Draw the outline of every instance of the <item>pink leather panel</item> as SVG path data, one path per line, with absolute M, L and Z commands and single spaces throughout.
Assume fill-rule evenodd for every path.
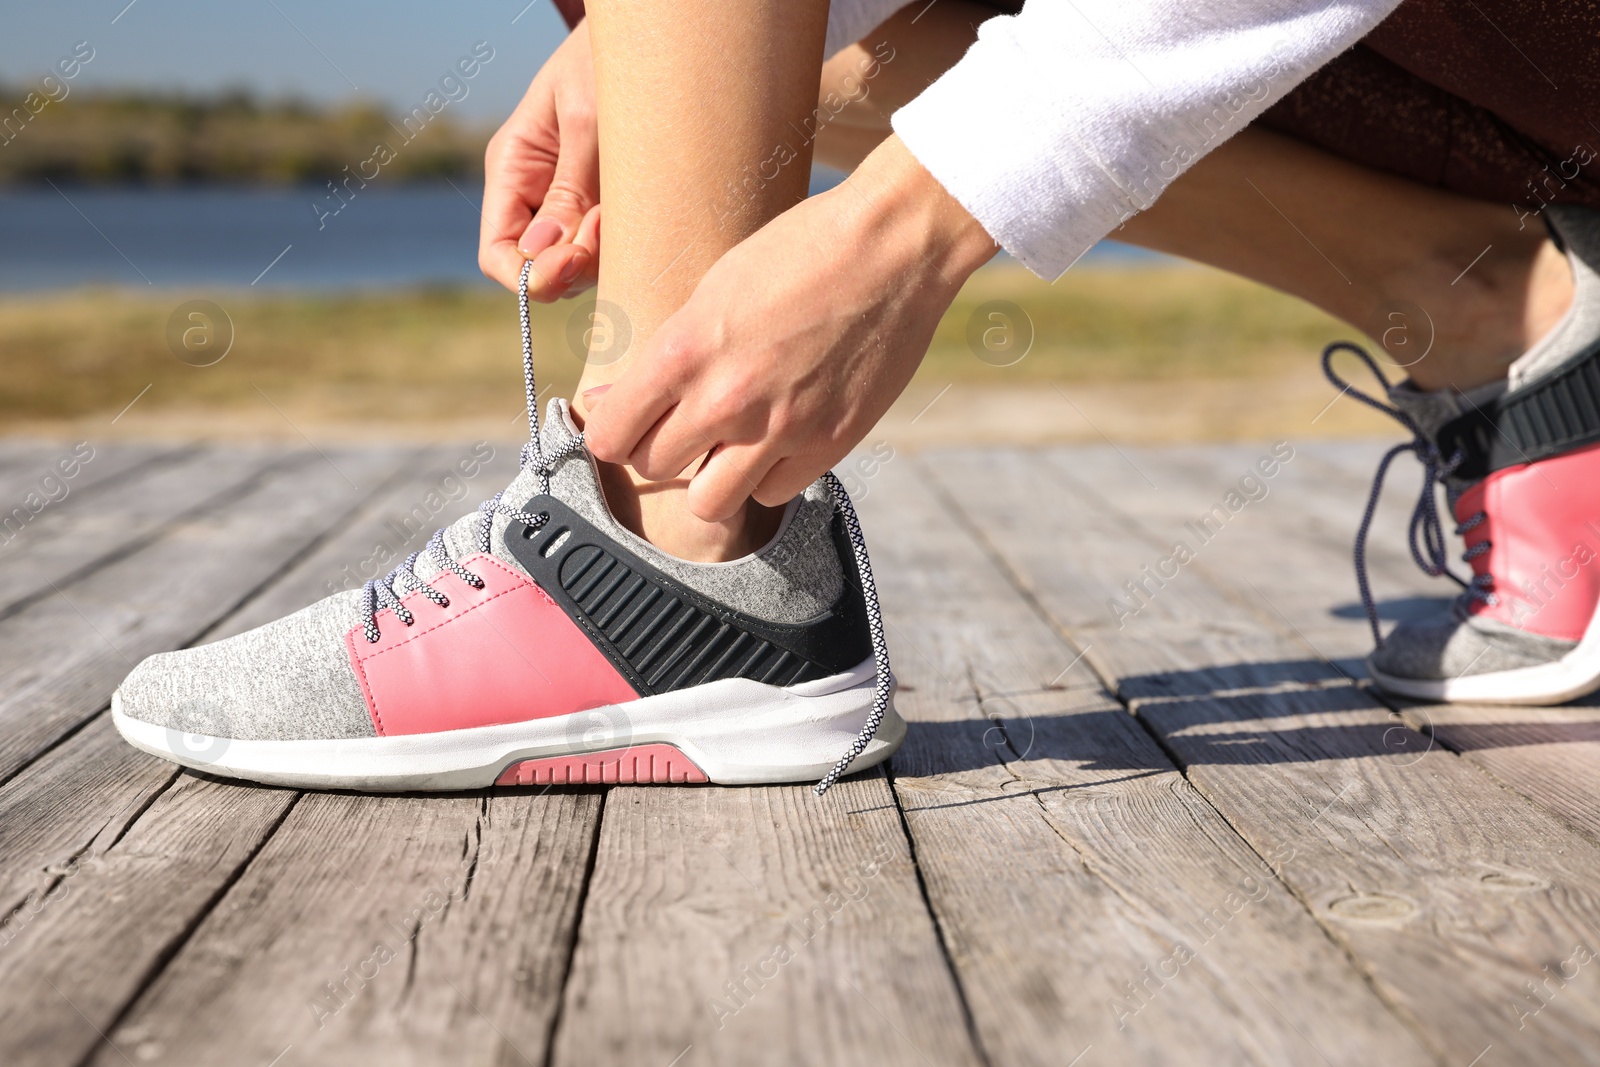
M 1484 510 L 1488 519 L 1463 536 L 1468 548 L 1488 539 L 1492 548 L 1472 561 L 1474 574 L 1492 573 L 1497 605 L 1475 603 L 1471 611 L 1537 634 L 1568 640 L 1580 640 L 1600 599 L 1600 446 L 1593 446 L 1551 458 L 1497 471 L 1461 496 L 1454 509 L 1459 523 Z
M 632 784 L 705 783 L 710 780 L 698 766 L 672 744 L 656 743 L 579 755 L 522 760 L 509 766 L 496 780 L 496 786 L 590 784 Z
M 441 607 L 415 591 L 402 599 L 416 621 L 408 628 L 388 609 L 377 613 L 380 641 L 369 644 L 360 625 L 346 633 L 347 648 L 378 736 L 426 733 L 507 723 L 565 714 L 636 699 L 639 695 L 563 610 L 526 576 L 487 554 L 475 554 L 460 563 L 485 581 L 484 589 L 476 590 L 450 572 L 439 573 L 429 584 L 450 599 L 449 607 Z

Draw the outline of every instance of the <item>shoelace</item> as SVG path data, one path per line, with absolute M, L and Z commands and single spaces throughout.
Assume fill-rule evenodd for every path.
M 1495 605 L 1492 574 L 1477 575 L 1467 582 L 1450 570 L 1442 523 L 1436 506 L 1436 486 L 1459 466 L 1465 456 L 1458 448 L 1448 459 L 1443 458 L 1438 447 L 1406 412 L 1359 390 L 1332 370 L 1332 357 L 1342 350 L 1358 356 L 1388 393 L 1391 385 L 1371 355 L 1357 344 L 1341 341 L 1328 345 L 1321 356 L 1325 375 L 1335 386 L 1365 404 L 1395 419 L 1413 434 L 1413 440 L 1391 448 L 1380 460 L 1356 537 L 1353 555 L 1357 580 L 1363 604 L 1377 647 L 1384 645 L 1377 612 L 1366 569 L 1366 547 L 1368 535 L 1389 466 L 1400 453 L 1412 452 L 1424 466 L 1423 484 L 1410 521 L 1408 540 L 1413 559 L 1422 571 L 1432 577 L 1446 576 L 1462 587 L 1470 597 Z M 1453 528 L 1457 536 L 1469 531 L 1488 519 L 1482 510 Z M 1487 539 L 1467 550 L 1461 558 L 1469 563 L 1492 547 Z M 1456 496 L 1447 488 L 1448 503 L 1453 510 Z
M 368 580 L 364 588 L 360 617 L 367 642 L 377 642 L 381 635 L 375 619 L 378 611 L 388 607 L 405 626 L 414 625 L 415 617 L 401 602 L 401 596 L 417 591 L 442 608 L 449 606 L 449 598 L 420 579 L 414 571 L 415 562 L 424 554 L 476 590 L 483 588 L 484 581 L 450 557 L 444 543 L 445 528 L 439 528 L 421 551 L 413 553 L 381 579 Z M 533 357 L 527 281 L 532 261 L 525 263 L 521 275 L 519 313 L 530 440 L 520 451 L 520 469 L 534 468 L 540 475 L 540 494 L 548 494 L 556 461 L 582 448 L 583 434 L 570 437 L 560 448 L 548 454 L 542 448 Z M 548 522 L 548 513 L 527 514 L 502 502 L 503 490 L 480 504 L 476 546 L 478 552 L 490 553 L 493 519 L 498 513 L 536 529 Z M 393 589 L 398 583 L 400 595 Z
M 822 477 L 843 519 L 861 584 L 876 674 L 873 705 L 867 720 L 847 751 L 818 783 L 814 791 L 818 797 L 822 796 L 868 746 L 874 738 L 888 707 L 892 687 L 889 658 L 879 600 L 863 533 L 852 502 L 841 481 L 831 470 Z
M 887 710 L 892 688 L 889 659 L 878 596 L 860 523 L 846 489 L 831 470 L 822 477 L 845 524 L 863 594 L 876 673 L 874 700 L 867 720 L 847 751 L 815 787 L 817 797 L 824 794 L 873 740 Z M 449 606 L 449 598 L 423 581 L 413 569 L 423 554 L 477 590 L 485 583 L 449 555 L 444 543 L 445 528 L 440 528 L 421 551 L 412 553 L 384 578 L 366 582 L 359 616 L 367 641 L 376 643 L 381 636 L 375 616 L 386 607 L 406 626 L 414 625 L 415 617 L 404 605 L 400 597 L 418 591 L 441 608 Z M 540 476 L 540 493 L 548 494 L 556 464 L 563 457 L 583 449 L 583 433 L 571 437 L 558 448 L 547 453 L 541 443 L 527 284 L 532 262 L 524 263 L 519 282 L 519 316 L 530 439 L 520 453 L 520 469 L 534 468 Z M 490 553 L 493 520 L 497 513 L 536 529 L 549 521 L 548 513 L 529 514 L 502 502 L 503 491 L 480 504 L 476 543 L 479 552 Z

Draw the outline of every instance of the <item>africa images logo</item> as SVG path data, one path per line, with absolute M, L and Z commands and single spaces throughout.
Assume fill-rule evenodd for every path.
M 181 701 L 174 711 L 175 724 L 166 729 L 166 741 L 169 750 L 178 761 L 188 766 L 203 768 L 219 761 L 230 746 L 231 725 L 229 718 L 221 704 L 209 698 L 200 697 Z

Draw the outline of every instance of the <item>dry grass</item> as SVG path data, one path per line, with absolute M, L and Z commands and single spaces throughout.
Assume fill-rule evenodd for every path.
M 327 296 L 211 293 L 232 319 L 236 338 L 229 355 L 214 366 L 194 367 L 174 357 L 166 338 L 168 315 L 193 293 L 79 292 L 0 299 L 0 345 L 7 373 L 0 380 L 0 432 L 261 436 L 376 434 L 386 437 L 516 436 L 521 390 L 514 300 L 498 290 L 472 289 Z M 918 380 L 888 421 L 910 428 L 915 411 L 947 384 L 1016 415 L 976 434 L 987 439 L 1173 439 L 1271 435 L 1284 419 L 1302 432 L 1332 391 L 1317 383 L 1316 352 L 1349 329 L 1292 298 L 1203 269 L 1079 269 L 1052 286 L 1015 267 L 994 267 L 975 276 L 942 322 Z M 1036 341 L 1024 359 L 1012 366 L 994 366 L 976 357 L 967 343 L 967 322 L 985 301 L 1013 301 L 1032 319 Z M 582 367 L 566 339 L 575 304 L 533 309 L 541 384 L 569 394 Z M 1318 433 L 1371 432 L 1381 426 L 1343 403 L 1310 431 Z M 916 425 L 961 434 L 961 424 L 942 414 Z M 112 427 L 109 421 L 148 386 L 136 405 Z M 1276 407 L 1294 408 L 1278 420 Z
M 1273 377 L 1314 356 L 1331 339 L 1351 336 L 1350 328 L 1301 301 L 1228 274 L 1201 268 L 1092 268 L 1073 271 L 1054 284 L 1040 280 L 1019 266 L 1003 265 L 975 274 L 941 323 L 922 373 L 926 376 L 1010 382 L 1023 378 L 1065 381 L 1136 381 Z M 968 342 L 968 325 L 974 313 L 989 301 L 1009 301 L 1022 309 L 1033 323 L 1033 348 L 1015 366 L 995 367 L 976 358 Z
M 226 357 L 214 365 L 197 367 L 176 358 L 167 342 L 167 322 L 174 309 L 193 294 L 150 296 L 122 292 L 78 293 L 0 302 L 0 349 L 5 350 L 8 372 L 0 383 L 0 426 L 36 425 L 39 421 L 114 415 L 149 385 L 150 389 L 131 414 L 146 422 L 160 415 L 189 419 L 202 414 L 237 416 L 251 426 L 260 421 L 263 394 L 298 423 L 389 423 L 398 435 L 406 424 L 501 413 L 507 419 L 520 407 L 521 380 L 514 300 L 490 289 L 328 296 L 213 294 L 233 322 L 234 342 Z M 548 355 L 541 367 L 548 382 L 570 390 L 581 364 L 563 348 L 554 349 L 572 307 L 536 308 L 537 332 Z

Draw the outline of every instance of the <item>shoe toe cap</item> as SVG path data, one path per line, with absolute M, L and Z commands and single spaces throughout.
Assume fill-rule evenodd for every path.
M 1559 658 L 1572 648 L 1572 642 L 1557 640 L 1453 611 L 1424 619 L 1402 621 L 1369 657 L 1371 667 L 1389 677 L 1420 680 L 1441 680 L 1536 666 Z
M 147 657 L 127 677 L 117 691 L 117 710 L 126 718 L 185 734 L 234 739 L 289 740 L 324 739 L 373 736 L 375 732 L 344 644 L 344 634 L 354 623 L 359 592 L 348 590 L 284 618 L 219 642 Z
M 208 684 L 204 664 L 192 662 L 206 658 L 194 655 L 198 648 L 153 655 L 140 662 L 117 689 L 116 706 L 122 716 L 148 724 L 185 733 L 231 738 L 236 713 L 245 710 Z

